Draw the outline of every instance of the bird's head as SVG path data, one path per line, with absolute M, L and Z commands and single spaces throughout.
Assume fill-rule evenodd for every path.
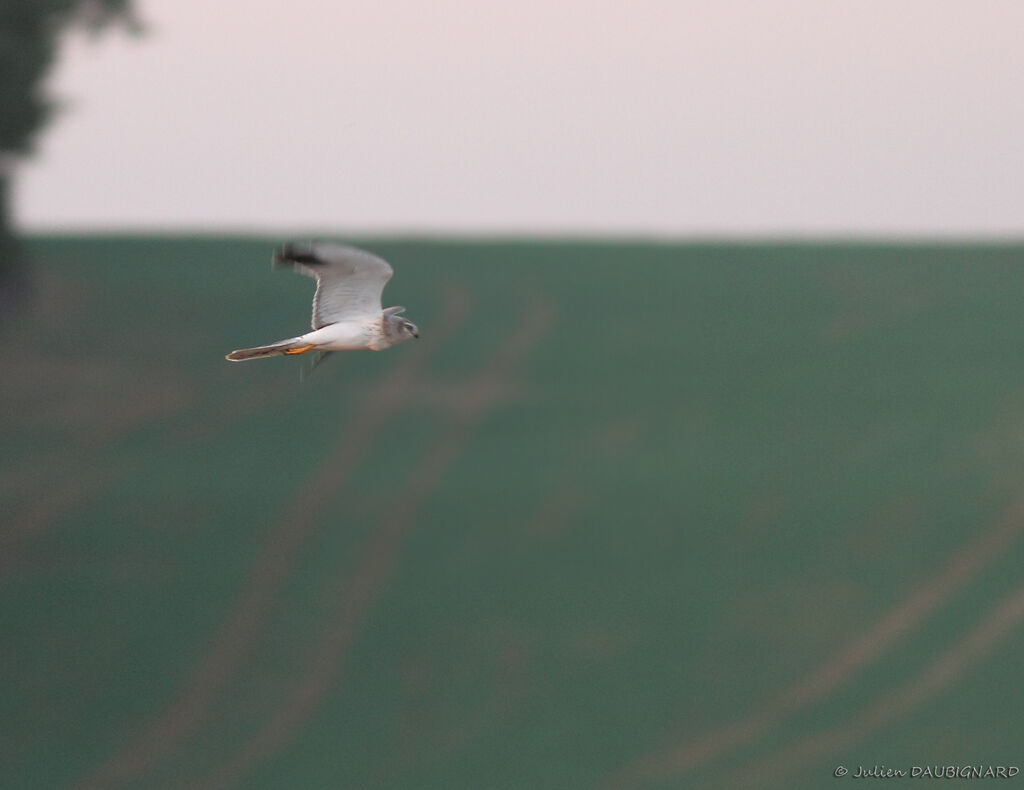
M 392 307 L 384 310 L 385 324 L 389 335 L 394 343 L 401 342 L 410 338 L 419 338 L 419 331 L 417 326 L 412 322 L 400 317 L 400 313 L 404 312 L 404 308 L 400 307 Z

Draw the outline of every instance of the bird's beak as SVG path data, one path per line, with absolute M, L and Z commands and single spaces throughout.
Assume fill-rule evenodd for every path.
M 418 333 L 414 333 L 413 336 L 415 339 L 419 339 L 419 335 Z

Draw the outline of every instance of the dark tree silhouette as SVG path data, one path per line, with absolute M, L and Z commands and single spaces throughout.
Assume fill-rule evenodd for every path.
M 11 184 L 16 160 L 31 153 L 36 134 L 53 115 L 54 103 L 43 93 L 43 80 L 56 57 L 60 34 L 71 27 L 95 34 L 116 23 L 136 32 L 139 28 L 133 13 L 131 0 L 0 0 L 0 141 L 0 309 L 12 298 L 20 281 L 21 255 L 11 222 L 10 207 Z

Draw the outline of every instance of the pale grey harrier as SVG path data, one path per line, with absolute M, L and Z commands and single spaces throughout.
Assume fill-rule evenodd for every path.
M 368 252 L 346 245 L 316 242 L 307 244 L 287 244 L 274 253 L 273 266 L 289 266 L 317 280 L 317 288 L 313 299 L 312 332 L 259 347 L 236 350 L 225 356 L 230 361 L 241 361 L 272 356 L 305 354 L 312 351 L 321 351 L 320 360 L 327 352 L 369 349 L 382 350 L 419 336 L 417 326 L 399 316 L 405 308 L 397 307 L 382 309 L 381 298 L 384 287 L 393 274 L 392 267 L 384 260 Z

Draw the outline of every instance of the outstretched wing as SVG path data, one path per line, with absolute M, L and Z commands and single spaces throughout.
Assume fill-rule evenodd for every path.
M 364 250 L 341 244 L 314 242 L 306 244 L 287 244 L 275 252 L 273 260 L 275 266 L 289 266 L 317 280 L 317 287 L 313 302 L 312 327 L 316 329 L 345 320 L 380 317 L 382 311 L 381 296 L 385 285 L 393 273 L 392 267 L 384 260 Z

